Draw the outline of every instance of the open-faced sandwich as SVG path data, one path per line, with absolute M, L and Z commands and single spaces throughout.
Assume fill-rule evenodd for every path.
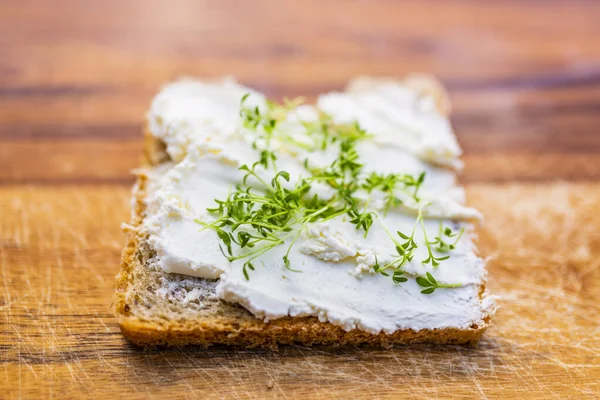
M 138 179 L 133 191 L 132 220 L 125 226 L 129 237 L 117 279 L 116 312 L 123 334 L 137 345 L 229 344 L 250 347 L 283 344 L 362 344 L 389 346 L 398 343 L 433 343 L 476 344 L 488 325 L 495 306 L 485 289 L 486 269 L 473 244 L 473 225 L 482 218 L 479 212 L 464 205 L 464 191 L 456 183 L 456 171 L 461 168 L 461 150 L 449 125 L 449 99 L 438 81 L 422 75 L 396 79 L 357 78 L 343 91 L 320 95 L 313 106 L 299 100 L 269 101 L 263 94 L 230 80 L 206 81 L 184 79 L 165 86 L 153 101 L 147 120 L 144 164 L 137 172 Z

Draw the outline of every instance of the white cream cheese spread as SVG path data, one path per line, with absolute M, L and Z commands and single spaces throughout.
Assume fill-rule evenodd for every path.
M 148 115 L 148 132 L 164 142 L 172 163 L 151 174 L 153 184 L 147 199 L 147 214 L 142 227 L 149 236 L 149 244 L 156 252 L 156 262 L 167 272 L 218 280 L 216 291 L 220 299 L 240 304 L 256 316 L 266 321 L 286 316 L 314 316 L 345 328 L 390 333 L 398 329 L 466 328 L 482 323 L 493 307 L 493 300 L 480 298 L 479 290 L 485 277 L 484 262 L 475 255 L 470 233 L 471 224 L 481 218 L 479 212 L 464 205 L 464 195 L 450 168 L 460 167 L 460 151 L 447 119 L 436 113 L 432 100 L 393 83 L 355 93 L 333 93 L 321 96 L 315 106 L 290 106 L 276 127 L 277 134 L 267 136 L 258 134 L 240 118 L 241 98 L 245 109 L 262 114 L 270 106 L 263 95 L 229 80 L 214 82 L 183 80 L 165 87 L 155 99 Z M 367 234 L 345 213 L 291 227 L 290 232 L 280 236 L 281 242 L 252 258 L 252 271 L 244 266 L 254 248 L 236 249 L 240 258 L 228 260 L 227 244 L 214 228 L 216 200 L 225 200 L 243 184 L 261 194 L 261 181 L 269 183 L 278 170 L 287 172 L 289 179 L 278 178 L 283 188 L 291 190 L 315 170 L 324 170 L 341 155 L 339 143 L 317 148 L 306 124 L 319 123 L 324 112 L 336 124 L 357 123 L 366 134 L 364 139 L 356 141 L 355 148 L 361 167 L 355 179 L 365 180 L 371 173 L 380 176 L 423 176 L 417 195 L 408 190 L 393 192 L 395 201 L 382 190 L 355 189 L 352 200 L 372 218 Z M 396 265 L 400 255 L 398 247 L 412 231 L 415 247 L 411 258 L 402 264 L 399 283 L 392 280 L 394 269 L 381 266 Z M 306 196 L 334 202 L 338 192 L 325 179 L 313 181 Z M 243 182 L 246 170 L 260 159 L 264 148 L 272 149 L 276 157 L 276 170 L 259 168 Z M 432 250 L 434 240 L 450 232 L 452 248 Z M 425 262 L 432 254 L 440 262 Z M 242 227 L 236 232 L 253 232 Z

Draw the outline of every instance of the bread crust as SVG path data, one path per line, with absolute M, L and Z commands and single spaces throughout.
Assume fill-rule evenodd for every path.
M 127 242 L 121 257 L 121 269 L 116 278 L 116 291 L 114 310 L 123 335 L 135 345 L 143 347 L 197 345 L 205 346 L 222 345 L 275 348 L 282 344 L 321 345 L 339 346 L 348 345 L 362 345 L 388 348 L 396 344 L 432 343 L 475 346 L 488 325 L 490 317 L 486 318 L 483 325 L 474 325 L 466 329 L 453 328 L 414 330 L 398 330 L 391 334 L 381 333 L 373 334 L 357 329 L 349 331 L 328 322 L 321 322 L 315 317 L 287 317 L 274 320 L 267 323 L 255 317 L 240 306 L 220 301 L 212 314 L 201 314 L 177 318 L 167 318 L 159 311 L 159 305 L 141 304 L 136 293 L 145 290 L 143 282 L 135 277 L 144 269 L 149 258 L 145 234 L 139 230 L 145 215 L 145 199 L 148 193 L 148 174 L 142 169 L 139 173 L 133 192 L 131 224 L 126 226 Z M 146 170 L 169 160 L 164 144 L 146 132 L 145 138 L 144 165 Z M 436 79 L 420 76 L 420 82 L 426 82 L 423 92 L 429 94 L 433 87 L 438 92 L 434 96 L 439 107 L 443 106 L 447 96 Z M 365 84 L 364 80 L 355 80 L 349 84 L 349 89 Z M 480 297 L 486 289 L 482 284 Z

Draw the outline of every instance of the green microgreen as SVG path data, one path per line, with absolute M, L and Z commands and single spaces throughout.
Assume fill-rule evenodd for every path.
M 428 254 L 428 257 L 421 263 L 426 264 L 431 263 L 433 267 L 439 266 L 440 261 L 447 260 L 449 257 L 449 255 L 438 257 L 434 253 L 432 248 L 435 243 L 428 240 L 427 234 L 422 216 L 420 222 L 422 229 L 425 243 Z
M 401 199 L 396 196 L 397 190 L 401 190 L 407 193 L 417 202 L 420 200 L 417 195 L 419 190 L 425 179 L 425 172 L 421 173 L 417 178 L 409 174 L 381 174 L 372 172 L 366 179 L 361 187 L 369 193 L 378 190 L 385 194 L 384 216 L 392 208 L 402 203 Z
M 457 232 L 453 231 L 450 227 L 444 227 L 441 220 L 439 226 L 439 234 L 434 239 L 431 243 L 437 251 L 445 253 L 455 249 L 462 236 L 464 232 L 464 227 Z
M 419 192 L 425 180 L 425 172 L 416 176 L 405 174 L 383 174 L 371 173 L 365 177 L 362 164 L 356 147 L 359 141 L 366 139 L 370 136 L 356 123 L 338 124 L 328 114 L 320 113 L 317 121 L 301 122 L 310 144 L 299 141 L 278 128 L 292 110 L 300 104 L 301 100 L 285 101 L 283 106 L 268 101 L 265 107 L 247 107 L 248 94 L 242 97 L 240 114 L 243 126 L 254 134 L 252 146 L 258 153 L 258 160 L 251 165 L 243 165 L 238 169 L 244 173 L 242 181 L 225 199 L 215 199 L 215 206 L 206 210 L 216 217 L 210 224 L 196 220 L 207 229 L 213 229 L 219 238 L 221 251 L 229 261 L 244 260 L 242 272 L 246 280 L 250 279 L 250 271 L 256 270 L 253 261 L 269 250 L 288 242 L 288 247 L 282 258 L 285 268 L 294 271 L 290 257 L 292 248 L 308 224 L 327 221 L 345 214 L 349 216 L 348 221 L 367 236 L 374 222 L 375 212 L 368 209 L 370 199 L 373 191 L 381 191 L 385 196 L 384 213 L 403 202 L 397 195 L 399 190 L 410 196 L 416 203 L 420 203 Z M 376 256 L 373 271 L 389 277 L 388 269 L 393 269 L 392 280 L 397 284 L 408 281 L 403 267 L 413 259 L 417 245 L 415 239 L 416 227 L 421 224 L 429 257 L 422 263 L 436 266 L 449 256 L 436 257 L 431 248 L 444 253 L 453 250 L 463 231 L 456 233 L 440 224 L 440 233 L 431 243 L 427 240 L 421 207 L 410 235 L 398 231 L 394 237 L 384 228 L 395 245 L 397 255 L 391 262 L 381 265 Z M 321 151 L 336 144 L 339 156 L 327 167 L 320 169 L 311 168 L 306 158 L 303 163 L 310 176 L 291 183 L 290 173 L 276 168 L 277 156 L 271 145 L 274 138 L 295 147 L 311 151 Z M 425 288 L 422 293 L 432 293 L 437 287 L 458 287 L 452 284 L 446 285 L 438 284 L 428 272 L 426 277 L 417 277 L 417 283 Z M 333 198 L 323 199 L 309 193 L 314 182 L 324 183 L 335 191 Z M 368 197 L 365 202 L 357 195 L 359 191 L 366 192 Z
M 436 289 L 441 288 L 456 288 L 461 286 L 461 284 L 441 284 L 437 282 L 433 275 L 428 271 L 425 276 L 420 276 L 415 279 L 418 285 L 425 288 L 420 292 L 424 294 L 429 294 L 433 293 Z

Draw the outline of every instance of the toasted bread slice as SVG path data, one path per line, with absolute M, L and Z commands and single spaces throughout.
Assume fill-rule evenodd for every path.
M 225 302 L 217 298 L 215 292 L 216 281 L 165 273 L 154 261 L 154 252 L 148 243 L 146 234 L 138 229 L 146 216 L 146 198 L 154 190 L 153 183 L 162 172 L 169 168 L 170 160 L 163 143 L 146 133 L 144 167 L 137 172 L 138 177 L 133 192 L 131 225 L 126 225 L 128 241 L 122 255 L 121 270 L 117 277 L 115 308 L 116 315 L 123 334 L 135 345 L 144 346 L 168 345 L 177 346 L 192 344 L 207 346 L 218 344 L 233 345 L 248 347 L 275 347 L 280 344 L 322 345 L 364 345 L 388 347 L 397 344 L 423 343 L 475 345 L 487 327 L 490 317 L 485 318 L 484 324 L 474 324 L 466 329 L 454 328 L 415 330 L 398 330 L 391 334 L 381 333 L 373 334 L 357 329 L 346 331 L 340 327 L 327 322 L 321 322 L 315 317 L 285 317 L 265 323 L 239 305 Z M 407 86 L 416 87 L 433 97 L 440 112 L 445 114 L 449 112 L 448 96 L 437 81 L 429 77 L 419 75 L 407 78 L 403 81 Z M 362 85 L 377 84 L 369 78 L 361 78 L 350 84 L 347 90 L 355 90 Z M 479 292 L 482 299 L 485 289 L 483 284 Z

